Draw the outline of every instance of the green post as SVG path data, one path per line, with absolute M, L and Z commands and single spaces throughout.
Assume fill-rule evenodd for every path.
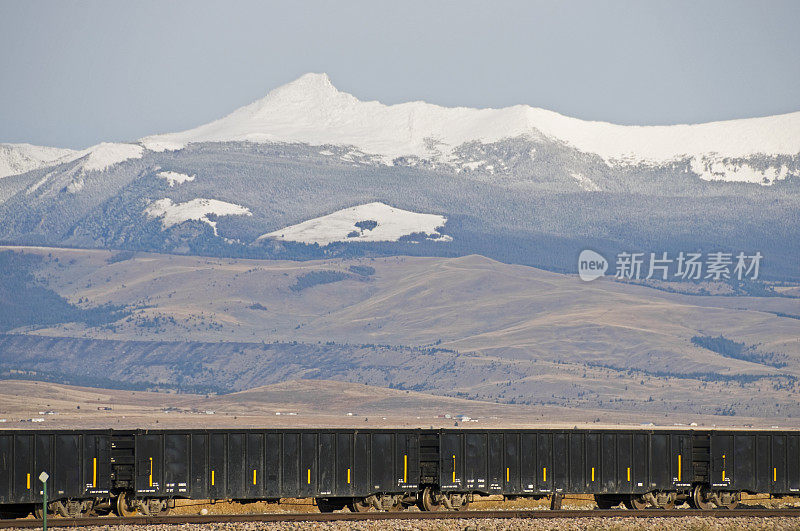
M 49 476 L 44 470 L 39 476 L 40 481 L 43 483 L 43 519 L 43 531 L 47 531 L 47 480 Z

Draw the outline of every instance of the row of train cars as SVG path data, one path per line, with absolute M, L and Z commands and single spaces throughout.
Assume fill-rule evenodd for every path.
M 0 515 L 8 519 L 43 513 L 41 472 L 47 472 L 48 513 L 71 517 L 113 513 L 150 515 L 167 513 L 178 499 L 252 501 L 311 498 L 323 513 L 349 507 L 351 511 L 400 510 L 415 506 L 427 511 L 464 509 L 475 496 L 502 495 L 505 499 L 549 497 L 554 508 L 566 494 L 591 494 L 601 509 L 623 504 L 630 509 L 671 508 L 684 503 L 699 509 L 735 508 L 744 493 L 762 493 L 779 497 L 800 493 L 800 431 L 761 430 L 645 429 L 240 429 L 203 430 L 0 430 Z

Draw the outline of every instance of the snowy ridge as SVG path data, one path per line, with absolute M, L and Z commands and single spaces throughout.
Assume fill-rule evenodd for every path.
M 0 144 L 0 178 L 8 176 L 21 174 L 42 167 L 47 166 L 60 159 L 69 157 L 77 154 L 77 152 L 71 149 L 47 147 L 22 143 L 20 144 Z
M 217 216 L 240 215 L 251 216 L 252 214 L 248 208 L 235 204 L 213 199 L 198 198 L 182 203 L 174 203 L 169 197 L 152 202 L 144 211 L 149 218 L 162 218 L 162 225 L 165 229 L 189 220 L 194 220 L 204 222 L 212 227 L 216 236 L 217 234 L 216 222 L 207 217 L 212 214 Z
M 272 239 L 299 242 L 324 246 L 334 242 L 364 242 L 397 241 L 402 237 L 421 233 L 426 235 L 427 239 L 443 242 L 452 241 L 450 236 L 440 234 L 437 229 L 444 226 L 447 220 L 444 216 L 411 212 L 397 208 L 378 202 L 375 202 L 341 210 L 328 215 L 316 218 L 260 236 L 257 240 Z
M 141 158 L 144 152 L 144 147 L 138 144 L 124 143 L 110 143 L 104 142 L 82 150 L 36 146 L 28 144 L 0 144 L 0 178 L 25 173 L 36 169 L 79 160 L 83 159 L 81 168 L 85 171 L 102 171 L 114 165 L 128 160 Z
M 152 136 L 141 139 L 143 146 L 155 151 L 180 149 L 190 143 L 224 141 L 272 142 L 301 142 L 316 145 L 351 145 L 368 154 L 380 155 L 388 165 L 395 157 L 410 156 L 449 162 L 454 148 L 471 141 L 489 143 L 515 137 L 548 138 L 566 143 L 581 151 L 597 154 L 609 164 L 658 164 L 689 158 L 706 179 L 719 179 L 719 174 L 701 169 L 728 159 L 757 155 L 797 155 L 800 151 L 800 112 L 776 116 L 689 125 L 657 126 L 627 126 L 579 120 L 543 109 L 522 105 L 498 109 L 448 108 L 422 102 L 385 105 L 375 101 L 361 101 L 349 94 L 337 90 L 325 74 L 307 74 L 292 82 L 273 90 L 265 97 L 218 120 L 184 132 Z M 758 180 L 746 174 L 732 172 L 732 180 Z
M 75 159 L 86 157 L 82 167 L 86 171 L 101 171 L 106 169 L 111 166 L 128 160 L 141 158 L 144 152 L 144 148 L 140 144 L 120 143 L 111 143 L 103 142 L 79 152 Z

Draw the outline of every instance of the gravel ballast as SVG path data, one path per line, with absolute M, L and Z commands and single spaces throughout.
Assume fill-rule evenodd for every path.
M 380 521 L 346 522 L 238 523 L 165 525 L 147 526 L 100 526 L 80 528 L 89 531 L 142 531 L 146 530 L 167 531 L 207 531 L 216 530 L 235 531 L 258 530 L 345 530 L 368 531 L 391 530 L 419 530 L 423 531 L 446 530 L 478 531 L 501 530 L 581 530 L 588 529 L 611 530 L 641 530 L 648 529 L 709 531 L 714 530 L 736 531 L 749 530 L 775 530 L 800 529 L 800 518 L 721 518 L 693 516 L 691 517 L 639 519 L 615 518 L 537 519 L 465 519 L 441 521 Z

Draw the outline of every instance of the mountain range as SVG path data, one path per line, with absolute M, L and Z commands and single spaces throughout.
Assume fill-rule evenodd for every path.
M 307 74 L 220 119 L 184 132 L 152 135 L 129 143 L 102 143 L 80 151 L 18 144 L 0 144 L 0 240 L 7 243 L 172 252 L 176 253 L 299 259 L 329 256 L 408 254 L 455 256 L 477 253 L 504 261 L 572 272 L 578 252 L 588 246 L 609 256 L 624 250 L 676 252 L 681 250 L 762 252 L 766 257 L 764 276 L 773 279 L 799 279 L 800 250 L 788 243 L 800 237 L 800 113 L 693 125 L 627 126 L 585 121 L 525 105 L 496 109 L 447 108 L 419 101 L 392 105 L 358 99 L 335 88 L 325 74 Z M 325 238 L 285 237 L 289 234 L 306 234 L 310 225 Z M 342 213 L 355 212 L 362 220 Z
M 414 392 L 489 403 L 657 416 L 726 415 L 768 418 L 800 415 L 800 352 L 798 345 L 800 269 L 800 113 L 706 124 L 645 127 L 588 122 L 523 105 L 500 109 L 446 108 L 418 101 L 389 106 L 338 91 L 324 74 L 307 74 L 218 120 L 183 132 L 154 135 L 126 143 L 107 142 L 79 150 L 0 144 L 0 376 L 119 388 L 229 393 L 269 384 L 297 389 L 296 380 L 330 380 L 339 388 L 392 388 L 392 401 Z M 578 255 L 588 248 L 613 263 L 617 253 L 741 252 L 763 255 L 759 280 L 633 282 L 607 277 L 586 284 L 576 277 Z

